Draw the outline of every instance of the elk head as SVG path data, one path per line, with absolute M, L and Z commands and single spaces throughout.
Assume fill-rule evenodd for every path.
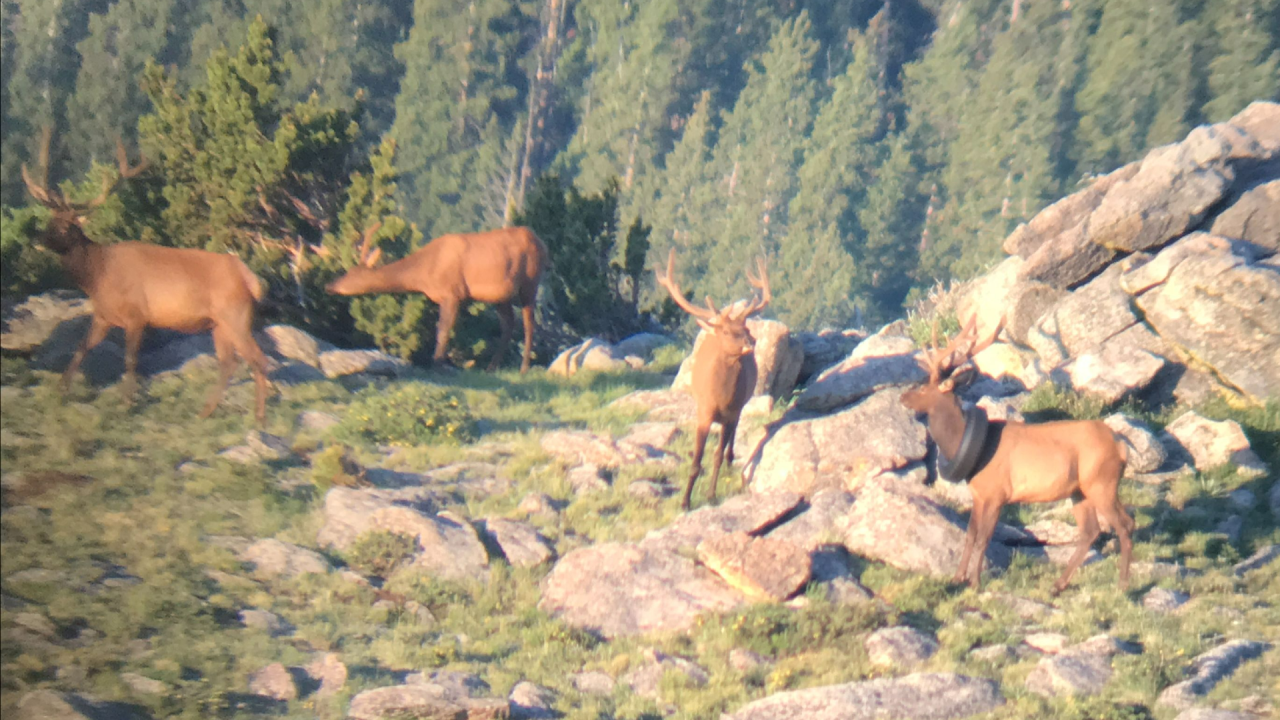
M 969 373 L 955 374 L 955 370 L 969 361 L 972 357 L 992 343 L 1003 327 L 1003 317 L 989 335 L 979 341 L 977 336 L 976 315 L 948 342 L 946 348 L 938 349 L 938 325 L 936 317 L 933 323 L 930 347 L 923 349 L 917 360 L 922 369 L 929 374 L 925 384 L 903 393 L 901 400 L 905 406 L 919 413 L 928 413 L 940 403 L 949 401 L 959 407 L 953 393 L 956 387 L 963 384 Z
M 374 248 L 371 241 L 382 225 L 381 221 L 376 221 L 364 230 L 358 252 L 358 263 L 349 269 L 345 274 L 326 285 L 326 291 L 331 294 L 344 295 L 356 295 L 368 292 L 371 282 L 377 275 L 379 271 L 378 265 L 382 254 L 381 248 Z
M 717 309 L 709 296 L 705 298 L 706 308 L 696 306 L 688 301 L 673 278 L 675 252 L 674 247 L 669 253 L 665 275 L 655 272 L 658 284 L 666 289 L 680 308 L 693 317 L 701 328 L 707 332 L 706 342 L 714 343 L 720 355 L 727 357 L 741 357 L 754 352 L 754 339 L 746 325 L 746 320 L 764 310 L 771 301 L 771 296 L 766 267 L 763 259 L 757 259 L 758 276 L 747 271 L 748 282 L 761 293 L 743 305 L 730 305 L 722 310 Z
M 21 166 L 21 175 L 29 193 L 37 201 L 53 212 L 42 239 L 42 244 L 50 250 L 61 255 L 92 242 L 83 234 L 83 225 L 89 215 L 109 197 L 121 180 L 134 177 L 142 172 L 149 163 L 143 155 L 137 165 L 129 166 L 125 148 L 121 140 L 117 137 L 116 147 L 119 172 L 115 178 L 104 177 L 100 194 L 86 203 L 74 203 L 69 201 L 58 191 L 48 187 L 49 149 L 52 129 L 47 126 L 43 129 L 39 153 L 40 180 L 33 179 L 25 162 Z

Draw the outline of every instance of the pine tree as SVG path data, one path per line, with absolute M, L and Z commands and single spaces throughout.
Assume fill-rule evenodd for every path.
M 765 51 L 748 69 L 748 80 L 732 111 L 725 116 L 710 166 L 716 175 L 715 199 L 698 207 L 693 230 L 711 245 L 704 291 L 726 299 L 748 291 L 743 269 L 750 267 L 754 256 L 774 256 L 785 233 L 787 207 L 796 189 L 795 174 L 802 158 L 803 140 L 812 125 L 817 87 L 811 75 L 817 45 L 808 35 L 810 26 L 805 13 L 782 24 Z
M 901 315 L 902 305 L 911 287 L 919 260 L 918 239 L 919 218 L 924 208 L 924 199 L 916 191 L 916 161 L 906 133 L 898 133 L 887 139 L 888 152 L 869 185 L 865 200 L 858 212 L 858 223 L 862 233 L 861 242 L 856 251 L 861 292 L 867 299 L 868 316 L 875 321 L 886 321 Z
M 164 61 L 163 53 L 168 44 L 168 29 L 174 5 L 173 0 L 120 0 L 105 13 L 90 15 L 89 36 L 78 45 L 81 62 L 74 93 L 70 98 L 68 112 L 70 154 L 79 170 L 87 169 L 94 160 L 111 160 L 115 138 L 119 135 L 132 142 L 138 118 L 147 110 L 149 103 L 139 81 L 149 59 Z
M 926 270 L 937 276 L 955 275 L 963 277 L 973 275 L 1001 256 L 1000 244 L 1017 223 L 1031 218 L 1056 192 L 1058 185 L 1050 152 L 1057 129 L 1058 110 L 1055 81 L 1055 51 L 1060 45 L 1061 26 L 1058 8 L 1052 3 L 1030 4 L 1024 13 L 993 40 L 991 58 L 981 71 L 978 87 L 963 109 L 956 141 L 950 145 L 949 163 L 940 176 L 948 199 L 938 219 L 935 241 L 924 258 Z
M 828 324 L 842 324 L 851 316 L 857 271 L 849 249 L 852 239 L 861 234 L 855 211 L 863 203 L 877 163 L 877 147 L 885 120 L 883 77 L 872 40 L 860 35 L 855 42 L 854 59 L 833 82 L 830 98 L 822 104 L 804 148 L 804 160 L 797 172 L 798 189 L 788 208 L 788 232 L 781 245 L 772 278 L 773 288 L 780 300 L 778 315 L 792 327 L 816 328 Z
M 1226 120 L 1255 100 L 1280 100 L 1280 34 L 1270 35 L 1268 28 L 1280 30 L 1280 3 L 1275 0 L 1226 0 L 1219 3 L 1212 33 L 1214 56 L 1209 62 L 1207 83 L 1211 98 L 1203 106 L 1203 114 L 1210 123 Z
M 397 163 L 403 176 L 401 202 L 409 217 L 417 218 L 428 238 L 448 232 L 468 232 L 501 225 L 506 211 L 497 188 L 505 187 L 509 167 L 503 154 L 514 120 L 500 112 L 516 104 L 519 98 L 509 76 L 520 35 L 502 30 L 524 22 L 515 3 L 508 0 L 417 0 L 414 11 L 414 24 L 407 39 L 396 47 L 396 55 L 406 70 L 396 102 L 396 118 L 391 133 L 398 145 Z
M 1193 109 L 1189 89 L 1193 26 L 1181 22 L 1174 3 L 1150 3 L 1145 0 L 1108 0 L 1104 7 L 1097 33 L 1092 37 L 1086 67 L 1087 77 L 1075 100 L 1080 117 L 1076 138 L 1077 171 L 1102 174 L 1140 156 L 1148 147 L 1186 134 L 1187 119 Z

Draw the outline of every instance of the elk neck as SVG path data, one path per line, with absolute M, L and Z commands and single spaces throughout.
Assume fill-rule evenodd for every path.
M 965 422 L 964 415 L 957 400 L 952 395 L 944 395 L 928 410 L 926 423 L 930 434 L 939 448 L 946 458 L 955 458 L 959 450 L 965 429 Z
M 77 286 L 85 292 L 92 296 L 97 284 L 97 277 L 102 268 L 103 262 L 101 255 L 104 248 L 90 241 L 71 245 L 65 252 L 59 253 L 59 258 L 64 270 Z

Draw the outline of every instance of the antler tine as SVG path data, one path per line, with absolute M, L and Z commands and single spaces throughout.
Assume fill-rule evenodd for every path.
M 977 317 L 975 313 L 956 335 L 951 338 L 946 347 L 937 356 L 940 374 L 954 369 L 965 362 L 976 352 L 975 339 Z
M 707 301 L 712 310 L 708 310 L 696 307 L 688 301 L 673 278 L 674 270 L 675 250 L 673 247 L 669 252 L 667 267 L 665 276 L 655 268 L 656 280 L 660 286 L 666 289 L 677 305 L 687 313 L 700 320 L 711 321 L 717 314 L 708 296 Z
M 370 267 L 376 264 L 381 255 L 381 247 L 374 250 L 371 247 L 373 237 L 382 226 L 382 220 L 376 220 L 363 231 L 359 255 L 360 264 Z
M 760 291 L 761 295 L 752 299 L 744 316 L 745 317 L 756 314 L 766 308 L 771 303 L 771 291 L 767 271 L 767 265 L 763 257 L 758 257 L 756 261 L 758 274 L 753 274 L 749 267 L 746 272 L 746 276 L 750 285 Z
M 46 124 L 42 129 L 40 145 L 38 151 L 38 165 L 40 172 L 40 181 L 37 182 L 31 178 L 25 162 L 21 164 L 21 175 L 31 196 L 44 206 L 57 209 L 63 205 L 61 198 L 49 190 L 47 186 L 52 128 Z
M 127 152 L 121 138 L 117 135 L 116 142 L 116 157 L 118 168 L 118 174 L 115 178 L 104 177 L 100 194 L 89 202 L 75 205 L 78 209 L 90 210 L 99 206 L 110 196 L 120 182 L 135 177 L 148 167 L 149 162 L 145 156 L 140 154 L 139 164 L 130 167 L 127 157 Z

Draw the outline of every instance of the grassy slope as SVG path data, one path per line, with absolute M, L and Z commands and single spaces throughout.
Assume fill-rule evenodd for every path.
M 814 596 L 804 610 L 762 604 L 732 615 L 706 618 L 687 634 L 602 643 L 537 611 L 538 583 L 548 569 L 515 570 L 498 563 L 487 586 L 457 586 L 422 577 L 397 579 L 388 588 L 422 601 L 438 619 L 433 624 L 392 607 L 375 607 L 374 593 L 334 574 L 265 584 L 252 580 L 230 553 L 207 536 L 273 537 L 312 546 L 319 523 L 320 496 L 301 467 L 239 466 L 214 457 L 219 450 L 242 442 L 252 387 L 244 382 L 231 390 L 228 404 L 208 421 L 193 418 L 213 373 L 153 381 L 135 411 L 122 409 L 115 387 L 99 391 L 80 386 L 65 400 L 56 392 L 53 375 L 29 372 L 21 360 L 3 359 L 3 383 L 26 390 L 4 395 L 2 459 L 5 473 L 51 469 L 93 476 L 89 484 L 56 486 L 5 512 L 2 524 L 3 593 L 29 603 L 22 610 L 5 609 L 3 627 L 10 632 L 19 611 L 44 615 L 59 631 L 54 642 L 4 642 L 0 711 L 7 715 L 26 688 L 51 687 L 144 705 L 158 716 L 236 716 L 341 717 L 351 693 L 398 681 L 404 672 L 445 668 L 478 672 L 499 696 L 522 678 L 556 689 L 559 709 L 570 718 L 661 718 L 663 708 L 620 687 L 612 697 L 580 696 L 567 682 L 568 673 L 595 668 L 619 677 L 649 646 L 690 657 L 710 671 L 712 682 L 698 689 L 667 676 L 663 692 L 678 718 L 711 718 L 771 692 L 884 675 L 868 664 L 861 640 L 866 630 L 901 621 L 936 632 L 943 649 L 921 669 L 979 674 L 1000 680 L 1008 702 L 996 717 L 1171 718 L 1175 713 L 1152 709 L 1159 690 L 1180 678 L 1189 658 L 1227 637 L 1256 637 L 1280 644 L 1280 562 L 1238 580 L 1229 566 L 1280 534 L 1264 505 L 1267 483 L 1220 471 L 1160 488 L 1127 484 L 1123 493 L 1138 522 L 1135 561 L 1171 560 L 1204 572 L 1184 580 L 1151 580 L 1139 572 L 1128 595 L 1116 590 L 1114 556 L 1084 568 L 1057 606 L 1064 612 L 1038 624 L 1018 619 L 993 593 L 1012 593 L 1044 601 L 1057 568 L 1021 560 L 979 594 L 873 563 L 861 567 L 861 579 L 893 605 L 891 610 L 833 607 Z M 627 469 L 609 492 L 573 500 L 560 466 L 540 453 L 537 434 L 559 424 L 620 432 L 636 416 L 603 407 L 626 392 L 667 382 L 657 374 L 583 375 L 567 381 L 531 375 L 462 373 L 445 380 L 462 387 L 474 412 L 492 428 L 484 439 L 508 446 L 499 461 L 514 484 L 511 492 L 458 508 L 468 516 L 511 515 L 524 494 L 534 489 L 571 503 L 555 520 L 533 520 L 562 554 L 587 542 L 637 538 L 677 516 L 677 498 L 648 503 L 627 494 L 628 479 L 663 473 L 655 468 Z M 1098 699 L 1049 701 L 1027 693 L 1021 683 L 1037 662 L 1032 658 L 989 664 L 967 658 L 970 647 L 1013 642 L 1036 630 L 1060 631 L 1079 641 L 1101 632 L 1143 644 L 1144 653 L 1115 659 L 1116 676 Z M 336 697 L 270 708 L 245 695 L 247 674 L 273 661 L 302 665 L 315 650 L 337 651 L 352 673 L 346 689 Z M 269 407 L 268 431 L 290 438 L 301 453 L 316 448 L 322 438 L 294 431 L 294 419 L 304 408 L 342 413 L 352 393 L 338 382 L 285 388 Z M 1210 696 L 1214 705 L 1256 693 L 1280 705 L 1280 651 L 1247 665 Z M 396 468 L 422 470 L 468 456 L 466 448 L 429 446 L 382 452 L 359 448 L 361 459 Z M 1280 411 L 1240 412 L 1215 406 L 1206 412 L 1240 418 L 1271 467 L 1280 468 Z M 1228 512 L 1226 493 L 1245 484 L 1261 501 L 1246 517 L 1242 542 L 1231 545 L 1210 531 Z M 1194 598 L 1181 612 L 1166 617 L 1144 610 L 1137 599 L 1155 584 L 1188 590 Z M 291 636 L 276 638 L 236 622 L 237 611 L 253 606 L 277 613 L 297 628 Z M 1033 400 L 1044 413 L 1090 414 L 1098 409 L 1074 397 L 1041 392 Z M 772 667 L 743 673 L 728 666 L 728 651 L 741 646 L 778 658 Z M 176 689 L 165 697 L 139 695 L 119 680 L 127 671 L 162 680 Z M 138 583 L 97 582 L 106 563 L 122 566 Z M 1006 518 L 1027 523 L 1055 507 L 1008 508 Z M 207 466 L 186 474 L 175 469 L 189 459 Z M 741 491 L 736 473 L 722 492 Z M 1158 424 L 1173 418 L 1168 414 L 1146 418 Z M 675 448 L 688 452 L 687 436 Z

